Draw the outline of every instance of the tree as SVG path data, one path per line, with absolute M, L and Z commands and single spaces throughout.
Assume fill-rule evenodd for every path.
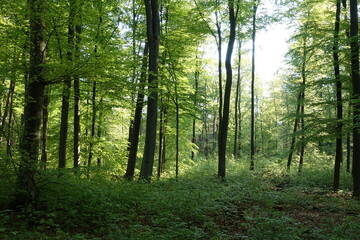
M 218 178 L 225 178 L 226 168 L 226 149 L 228 129 L 230 108 L 230 99 L 232 80 L 232 72 L 231 59 L 233 51 L 236 34 L 236 21 L 238 10 L 238 5 L 235 14 L 234 5 L 234 0 L 229 0 L 228 3 L 229 12 L 230 32 L 229 41 L 227 50 L 225 63 L 226 69 L 226 82 L 224 94 L 224 104 L 222 114 L 220 123 L 219 134 L 219 142 L 218 144 L 219 148 L 218 152 L 219 156 L 218 169 Z
M 68 127 L 69 105 L 70 96 L 71 82 L 72 80 L 70 75 L 67 75 L 64 83 L 62 97 L 62 103 L 61 118 L 60 129 L 59 152 L 59 168 L 66 168 L 66 160 L 67 138 Z M 69 8 L 68 37 L 68 43 L 67 60 L 70 65 L 73 61 L 73 55 L 75 35 L 75 20 L 76 4 L 76 0 L 69 0 L 69 4 L 70 10 Z
M 44 74 L 46 58 L 46 41 L 44 15 L 45 3 L 43 0 L 29 0 L 28 5 L 30 12 L 29 19 L 30 25 L 29 29 L 30 39 L 30 55 L 29 78 L 26 91 L 24 113 L 24 127 L 22 137 L 20 150 L 21 152 L 21 160 L 18 172 L 19 174 L 17 179 L 14 206 L 19 207 L 28 204 L 35 203 L 38 194 L 36 186 L 36 181 L 35 177 L 37 169 L 37 165 L 39 153 L 40 137 L 40 130 L 43 107 L 43 102 L 45 82 Z
M 253 25 L 252 32 L 252 63 L 251 84 L 251 124 L 250 122 L 251 128 L 251 134 L 250 138 L 251 138 L 250 142 L 251 146 L 250 145 L 251 150 L 250 155 L 250 170 L 254 170 L 254 165 L 255 145 L 255 50 L 256 30 L 256 14 L 258 2 L 259 1 L 255 0 L 253 2 L 253 20 L 252 27 Z
M 353 166 L 352 170 L 353 176 L 353 196 L 356 198 L 360 198 L 360 101 L 358 100 L 360 95 L 360 80 L 359 65 L 359 61 L 358 22 L 358 11 L 357 0 L 350 0 L 350 28 L 351 50 L 351 74 L 353 90 L 353 100 L 354 98 L 353 107 L 353 125 L 354 123 L 353 132 Z
M 145 43 L 143 54 L 143 59 L 141 69 L 141 73 L 138 92 L 137 96 L 136 105 L 133 124 L 130 142 L 130 147 L 129 151 L 127 167 L 126 172 L 124 177 L 129 180 L 132 180 L 134 176 L 138 146 L 139 142 L 139 136 L 141 123 L 142 111 L 144 103 L 144 93 L 146 74 L 147 63 L 148 53 L 148 45 L 149 44 Z
M 146 12 L 147 39 L 149 46 L 149 72 L 148 81 L 149 85 L 148 92 L 149 90 L 148 99 L 147 109 L 146 128 L 146 134 L 144 151 L 144 155 L 140 174 L 140 178 L 150 180 L 152 173 L 154 158 L 156 142 L 157 111 L 158 109 L 158 95 L 157 91 L 158 85 L 157 81 L 158 79 L 158 57 L 159 53 L 160 31 L 159 11 L 158 6 L 158 0 L 144 0 Z
M 342 104 L 342 83 L 340 77 L 339 51 L 339 42 L 340 20 L 341 4 L 341 0 L 337 0 L 336 3 L 335 24 L 334 29 L 333 57 L 334 65 L 334 74 L 336 83 L 336 87 L 337 105 L 336 103 L 337 111 L 337 118 L 338 122 L 337 125 L 336 148 L 334 172 L 333 191 L 335 192 L 339 189 L 340 177 L 340 165 L 342 161 L 342 117 L 343 113 Z

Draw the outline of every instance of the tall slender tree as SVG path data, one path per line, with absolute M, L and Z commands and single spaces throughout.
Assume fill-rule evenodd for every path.
M 250 170 L 254 170 L 254 165 L 255 145 L 255 51 L 256 31 L 256 14 L 258 5 L 258 1 L 257 0 L 253 0 L 253 12 L 252 33 L 252 58 L 251 85 L 251 119 L 250 124 L 251 129 L 250 144 L 251 144 L 250 148 Z
M 359 99 L 360 95 L 360 90 L 359 55 L 359 44 L 358 40 L 359 38 L 358 11 L 358 4 L 357 0 L 350 0 L 350 28 L 351 50 L 351 72 L 353 91 L 353 97 L 354 101 L 353 106 L 353 125 L 354 123 L 353 132 L 353 164 L 352 168 L 353 178 L 353 196 L 356 198 L 360 198 L 360 103 Z
M 238 4 L 235 13 L 234 4 L 234 0 L 229 0 L 228 3 L 229 12 L 230 32 L 229 41 L 227 50 L 225 63 L 226 69 L 226 82 L 224 94 L 224 106 L 220 123 L 219 133 L 218 154 L 219 157 L 218 162 L 218 177 L 224 179 L 226 172 L 226 151 L 228 128 L 230 108 L 230 98 L 232 81 L 233 75 L 232 77 L 232 72 L 231 59 L 233 51 L 236 34 L 236 21 L 238 10 Z
M 336 148 L 335 164 L 334 169 L 333 191 L 335 192 L 339 189 L 340 179 L 340 167 L 342 160 L 342 117 L 343 113 L 342 104 L 342 83 L 340 77 L 339 51 L 339 42 L 340 20 L 341 4 L 341 0 L 337 0 L 336 3 L 335 21 L 334 32 L 333 53 L 333 57 L 334 73 L 336 84 L 336 92 L 337 102 L 336 106 L 337 112 L 337 118 L 338 122 L 337 125 Z
M 145 179 L 149 181 L 152 175 L 156 142 L 157 110 L 158 112 L 158 95 L 157 91 L 158 87 L 158 58 L 159 54 L 160 32 L 159 9 L 158 0 L 144 0 L 146 12 L 147 39 L 149 46 L 149 74 L 148 79 L 149 87 L 148 89 L 149 91 L 147 108 L 146 129 L 146 133 L 145 142 L 144 153 L 140 175 L 140 178 Z

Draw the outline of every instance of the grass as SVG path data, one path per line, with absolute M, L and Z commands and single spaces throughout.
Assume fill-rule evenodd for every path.
M 360 235 L 360 204 L 351 198 L 350 189 L 350 176 L 343 172 L 342 190 L 337 193 L 331 193 L 331 167 L 323 164 L 320 170 L 310 169 L 305 166 L 302 175 L 284 170 L 282 163 L 275 159 L 258 160 L 256 172 L 249 172 L 247 162 L 229 161 L 226 182 L 221 182 L 215 177 L 216 161 L 200 159 L 194 162 L 183 163 L 181 176 L 177 181 L 169 176 L 161 180 L 154 180 L 151 184 L 140 182 L 128 182 L 111 177 L 109 171 L 99 170 L 93 173 L 91 178 L 87 179 L 84 174 L 65 173 L 60 179 L 55 172 L 41 173 L 41 195 L 39 196 L 37 208 L 28 207 L 17 213 L 5 208 L 0 211 L 0 239 L 70 239 L 74 240 L 93 239 L 248 239 L 358 239 Z M 2 181 L 0 191 L 3 204 L 11 198 L 7 192 L 11 192 L 11 181 Z

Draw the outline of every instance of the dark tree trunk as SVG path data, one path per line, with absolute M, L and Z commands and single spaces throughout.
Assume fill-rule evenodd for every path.
M 251 91 L 251 134 L 251 138 L 250 142 L 251 146 L 250 161 L 250 170 L 254 170 L 254 165 L 255 145 L 255 91 L 254 87 L 255 83 L 255 50 L 256 30 L 256 14 L 258 1 L 254 0 L 253 3 L 253 21 L 252 26 L 253 24 L 252 41 L 252 70 Z
M 159 53 L 160 31 L 159 11 L 158 6 L 158 0 L 144 0 L 146 9 L 147 38 L 149 46 L 149 74 L 148 78 L 149 86 L 149 93 L 147 109 L 146 128 L 146 135 L 145 140 L 144 155 L 140 174 L 140 178 L 150 181 L 152 174 L 153 167 L 156 142 L 157 110 L 158 112 L 158 95 L 157 91 L 158 87 L 158 57 Z
M 129 180 L 133 180 L 135 170 L 136 162 L 137 151 L 138 151 L 139 136 L 141 124 L 142 111 L 144 104 L 144 90 L 146 79 L 146 73 L 148 53 L 148 45 L 149 44 L 145 43 L 142 62 L 141 73 L 138 92 L 137 96 L 136 107 L 135 111 L 131 136 L 130 142 L 130 146 L 128 160 L 126 172 L 124 177 Z
M 219 97 L 219 126 L 221 125 L 222 117 L 223 103 L 223 99 L 222 80 L 222 38 L 221 25 L 218 14 L 218 10 L 217 8 L 215 12 L 216 20 L 217 36 L 218 42 L 217 40 L 218 58 L 218 77 Z M 219 6 L 219 0 L 216 0 L 216 8 L 220 7 Z M 219 141 L 220 139 L 220 134 L 219 136 Z
M 353 99 L 356 100 L 353 105 L 353 121 L 354 125 L 353 130 L 353 164 L 352 168 L 353 178 L 353 196 L 356 198 L 360 198 L 360 101 L 358 101 L 360 94 L 360 85 L 359 62 L 359 58 L 358 25 L 358 13 L 357 0 L 350 0 L 350 28 L 351 50 L 351 73 L 353 89 Z
M 45 81 L 44 76 L 46 52 L 45 24 L 43 19 L 44 13 L 44 1 L 38 0 L 29 0 L 28 3 L 30 11 L 30 19 L 29 21 L 30 27 L 29 31 L 30 35 L 30 53 L 29 80 L 27 84 L 25 97 L 24 118 L 24 128 L 21 142 L 20 151 L 21 155 L 20 160 L 20 165 L 18 171 L 18 178 L 16 183 L 15 198 L 13 204 L 14 207 L 19 207 L 28 204 L 36 203 L 38 193 L 35 176 L 36 175 L 39 153 L 41 120 L 42 116 L 44 91 Z
M 303 132 L 305 127 L 304 118 L 304 112 L 305 114 L 304 105 L 305 95 L 306 73 L 306 62 L 307 52 L 306 48 L 307 40 L 306 35 L 303 40 L 303 51 L 302 62 L 301 71 L 302 81 L 299 95 L 297 101 L 298 101 L 296 111 L 294 126 L 293 133 L 294 135 L 297 131 L 298 125 L 299 125 L 299 121 L 301 121 L 301 128 Z M 302 133 L 301 141 L 300 158 L 298 172 L 302 171 L 303 160 L 304 156 L 305 144 L 305 140 L 304 133 Z M 289 154 L 287 164 L 287 169 L 290 170 L 292 161 L 292 158 L 295 146 L 296 138 L 297 137 L 293 136 L 291 141 Z M 307 29 L 307 25 L 305 25 L 305 29 Z
M 234 110 L 235 114 L 234 118 L 235 120 L 235 126 L 234 139 L 233 154 L 236 160 L 238 158 L 239 154 L 238 155 L 239 145 L 238 141 L 240 133 L 239 135 L 240 130 L 239 127 L 240 123 L 239 119 L 241 115 L 240 111 L 240 107 L 241 98 L 240 100 L 241 90 L 241 78 L 240 74 L 241 60 L 241 40 L 239 36 L 238 56 L 237 75 L 236 91 L 235 102 Z
M 48 126 L 48 122 L 49 110 L 48 112 L 49 102 L 50 86 L 47 86 L 45 90 L 44 97 L 44 103 L 42 120 L 42 124 L 41 141 L 42 141 L 41 148 L 41 167 L 42 169 L 46 169 L 47 165 L 47 159 L 48 161 L 47 154 L 47 136 Z
M 4 115 L 2 116 L 0 128 L 0 144 L 2 141 L 2 139 L 5 135 L 6 137 L 5 132 L 6 121 L 9 115 L 9 118 L 11 114 L 8 113 L 11 112 L 11 108 L 13 100 L 13 96 L 15 88 L 15 76 L 13 76 L 10 82 L 9 90 L 7 96 L 5 106 Z M 10 125 L 10 122 L 9 123 Z
M 80 79 L 77 73 L 74 77 L 74 114 L 73 119 L 74 117 L 74 124 L 73 128 L 74 132 L 73 141 L 74 146 L 73 153 L 73 166 L 75 169 L 79 167 L 80 161 L 80 134 L 81 130 L 80 123 Z M 78 63 L 80 59 L 80 49 L 81 35 L 82 29 L 81 25 L 76 25 L 75 29 L 76 33 L 75 55 L 75 59 Z
M 299 93 L 297 101 L 298 101 L 297 107 L 296 109 L 294 125 L 293 129 L 293 133 L 294 135 L 297 131 L 299 120 L 300 107 L 301 107 L 300 103 L 302 94 L 300 93 Z M 296 138 L 297 137 L 293 136 L 291 141 L 289 153 L 287 164 L 287 169 L 290 170 L 292 161 L 292 158 L 294 151 L 295 146 Z
M 160 108 L 159 127 L 159 151 L 158 158 L 157 175 L 158 180 L 161 176 L 162 170 L 162 164 L 164 148 L 163 147 L 163 141 L 165 133 L 164 119 L 165 117 L 165 109 L 163 105 L 163 98 L 161 95 L 160 100 Z
M 199 71 L 198 68 L 195 72 L 195 85 L 194 102 L 194 107 L 198 108 L 197 107 L 197 103 L 198 91 Z M 196 143 L 196 117 L 193 118 L 192 129 L 192 141 L 193 147 L 191 148 L 194 148 Z M 194 150 L 192 150 L 191 155 L 191 159 L 194 159 L 195 154 Z
M 221 120 L 221 124 L 219 130 L 219 142 L 218 144 L 219 148 L 218 152 L 219 156 L 218 169 L 218 177 L 224 179 L 226 172 L 226 151 L 228 128 L 230 108 L 230 99 L 232 80 L 232 75 L 231 58 L 233 51 L 236 34 L 236 18 L 234 8 L 234 2 L 231 0 L 228 3 L 229 7 L 229 11 L 230 31 L 229 41 L 227 50 L 225 63 L 226 69 L 226 82 L 224 94 L 224 105 L 223 114 Z
M 337 0 L 336 7 L 335 21 L 334 36 L 333 50 L 333 54 L 334 74 L 336 82 L 337 112 L 337 118 L 338 122 L 337 125 L 336 148 L 335 163 L 334 168 L 333 191 L 335 192 L 339 189 L 340 181 L 340 167 L 342 160 L 342 117 L 343 113 L 342 102 L 342 83 L 340 77 L 339 52 L 338 54 L 339 48 L 339 42 L 340 20 L 341 4 L 341 0 Z
M 93 148 L 95 135 L 96 121 L 96 95 L 97 89 L 96 84 L 96 80 L 93 81 L 92 98 L 92 111 L 91 130 L 90 135 L 89 152 L 87 166 L 89 171 L 92 164 Z
M 66 161 L 67 139 L 68 126 L 69 108 L 70 93 L 71 85 L 71 77 L 72 76 L 68 75 L 65 80 L 63 88 L 62 99 L 61 121 L 60 126 L 59 154 L 59 168 L 66 168 Z M 69 65 L 73 63 L 73 54 L 75 34 L 75 6 L 76 0 L 69 0 L 70 8 L 69 12 L 68 33 L 68 44 L 67 59 Z

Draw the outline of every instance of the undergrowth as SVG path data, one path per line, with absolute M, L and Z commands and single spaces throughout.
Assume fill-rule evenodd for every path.
M 283 162 L 276 159 L 257 159 L 256 171 L 252 172 L 248 171 L 248 161 L 244 160 L 239 161 L 229 160 L 226 182 L 216 179 L 216 160 L 199 159 L 195 161 L 182 162 L 181 173 L 178 179 L 172 178 L 172 172 L 168 172 L 164 178 L 147 183 L 138 181 L 130 182 L 122 180 L 121 175 L 113 173 L 109 170 L 94 169 L 88 179 L 85 169 L 75 174 L 71 171 L 64 172 L 60 178 L 58 172 L 46 171 L 40 175 L 40 194 L 36 206 L 30 206 L 16 212 L 4 207 L 0 212 L 0 239 L 70 239 L 74 240 L 93 239 L 255 239 L 357 239 L 360 234 L 360 204 L 352 199 L 349 189 L 351 176 L 343 171 L 342 176 L 342 190 L 337 193 L 331 193 L 331 167 L 326 165 L 316 168 L 304 167 L 301 175 L 294 169 L 287 171 Z M 3 206 L 10 202 L 13 185 L 9 177 L 8 181 L 3 181 L 0 187 L 1 199 Z

